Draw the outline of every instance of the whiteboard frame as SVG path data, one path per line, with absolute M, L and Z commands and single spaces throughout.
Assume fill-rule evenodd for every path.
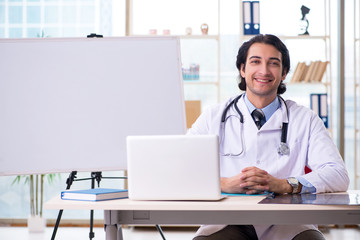
M 0 175 L 16 175 L 54 173 L 77 171 L 110 171 L 126 169 L 126 135 L 149 135 L 186 134 L 186 124 L 179 38 L 171 37 L 119 37 L 97 38 L 46 38 L 24 39 L 0 39 L 0 73 L 0 145 Z

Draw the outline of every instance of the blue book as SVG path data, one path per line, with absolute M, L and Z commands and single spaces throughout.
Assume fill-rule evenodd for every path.
M 61 194 L 61 199 L 66 200 L 71 200 L 90 201 L 100 201 L 116 199 L 127 198 L 128 196 L 128 190 L 120 189 L 98 188 L 93 188 L 95 189 L 75 190 L 70 190 L 62 191 Z

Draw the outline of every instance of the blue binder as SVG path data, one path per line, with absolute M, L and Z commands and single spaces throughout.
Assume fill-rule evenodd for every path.
M 325 93 L 321 93 L 323 94 L 310 94 L 310 105 L 312 110 L 316 113 L 317 113 L 324 123 L 325 127 L 328 128 L 329 124 L 328 110 L 327 99 L 327 94 Z
M 259 1 L 252 1 L 251 7 L 252 15 L 252 34 L 259 34 L 260 32 L 260 5 Z
M 259 8 L 260 10 L 260 5 L 259 1 L 243 1 L 243 29 L 244 35 L 252 35 L 259 34 L 260 32 L 260 15 Z
M 251 31 L 252 26 L 252 22 L 251 15 L 252 14 L 251 7 L 251 2 L 249 1 L 243 1 L 243 19 L 244 35 L 251 35 L 252 33 L 252 29 Z

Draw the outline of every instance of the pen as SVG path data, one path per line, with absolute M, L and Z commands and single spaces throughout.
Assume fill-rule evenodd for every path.
M 273 192 L 268 192 L 266 196 L 266 199 L 274 199 L 275 198 L 277 194 Z

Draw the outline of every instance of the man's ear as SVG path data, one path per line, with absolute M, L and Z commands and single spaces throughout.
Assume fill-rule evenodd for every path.
M 285 80 L 285 79 L 287 75 L 287 74 L 285 70 L 284 72 L 281 79 L 283 80 L 281 81 Z
M 241 77 L 245 78 L 245 64 L 241 64 L 240 67 L 240 73 Z

